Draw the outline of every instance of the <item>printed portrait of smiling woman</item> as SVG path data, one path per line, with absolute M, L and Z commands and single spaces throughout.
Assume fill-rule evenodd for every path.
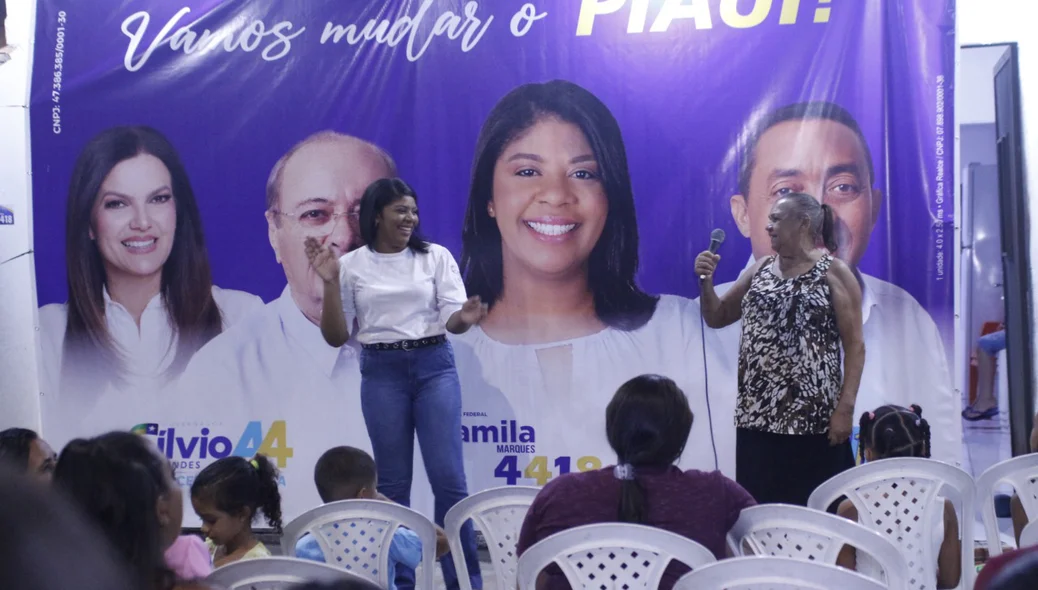
M 592 93 L 566 80 L 520 86 L 501 99 L 488 116 L 477 142 L 463 233 L 462 267 L 468 294 L 480 296 L 490 307 L 486 320 L 455 340 L 464 397 L 463 408 L 469 416 L 484 414 L 535 426 L 537 455 L 610 457 L 604 438 L 603 409 L 618 386 L 638 374 L 657 373 L 673 377 L 689 395 L 694 411 L 703 406 L 702 383 L 688 365 L 700 366 L 698 308 L 684 297 L 648 295 L 637 286 L 638 230 L 634 197 L 621 130 L 607 107 Z M 714 468 L 707 421 L 694 429 L 687 456 L 691 465 Z M 588 441 L 602 439 L 601 448 L 587 449 Z M 471 461 L 479 451 L 475 446 L 466 449 Z M 494 482 L 473 482 L 474 489 Z
M 146 400 L 179 375 L 197 349 L 241 316 L 263 305 L 256 295 L 213 287 L 198 207 L 186 172 L 173 146 L 159 132 L 147 127 L 115 127 L 98 134 L 84 147 L 75 165 L 69 189 L 66 217 L 67 304 L 49 304 L 40 309 L 42 380 L 43 398 L 63 404 L 44 416 L 63 415 L 87 423 L 74 400 L 98 402 L 100 393 L 124 392 Z

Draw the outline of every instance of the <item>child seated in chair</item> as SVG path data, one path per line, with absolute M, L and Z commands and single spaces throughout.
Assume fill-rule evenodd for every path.
M 872 412 L 866 412 L 860 417 L 859 428 L 860 438 L 859 453 L 863 463 L 898 457 L 911 457 L 930 458 L 930 426 L 922 416 L 922 410 L 917 404 L 907 408 L 894 405 L 885 405 Z M 961 572 L 961 549 L 958 534 L 958 520 L 952 502 L 936 495 L 933 501 L 942 505 L 942 510 L 935 514 L 930 542 L 937 560 L 936 588 L 955 588 L 958 584 Z M 873 576 L 877 568 L 872 559 L 864 555 L 858 560 L 854 548 L 845 546 L 838 559 L 837 564 Z M 839 504 L 838 515 L 859 522 L 859 515 L 855 506 L 850 500 L 845 500 Z
M 374 459 L 363 450 L 346 446 L 339 446 L 326 451 L 319 459 L 315 467 L 314 478 L 319 495 L 324 503 L 355 499 L 391 501 L 377 491 L 377 471 Z M 396 574 L 398 566 L 411 572 L 420 564 L 422 556 L 422 544 L 417 535 L 407 528 L 399 527 L 395 532 L 389 548 L 388 577 L 390 581 L 389 590 L 402 589 L 404 584 L 410 585 L 414 582 L 406 577 L 397 583 Z M 309 533 L 300 538 L 296 545 L 295 552 L 296 557 L 325 563 L 325 557 L 316 539 Z M 450 551 L 445 534 L 437 526 L 437 559 Z

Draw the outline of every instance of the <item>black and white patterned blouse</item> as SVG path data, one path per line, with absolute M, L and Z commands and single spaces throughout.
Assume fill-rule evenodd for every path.
M 752 277 L 750 288 L 742 302 L 742 329 L 739 359 L 739 393 L 736 415 L 736 427 L 780 434 L 804 435 L 827 433 L 842 383 L 840 338 L 826 274 L 833 260 L 827 252 L 805 274 L 782 280 L 772 270 L 773 256 Z

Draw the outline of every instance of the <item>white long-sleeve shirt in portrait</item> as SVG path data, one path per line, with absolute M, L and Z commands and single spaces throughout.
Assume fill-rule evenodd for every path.
M 57 447 L 78 436 L 91 436 L 113 429 L 125 430 L 135 425 L 129 422 L 141 411 L 150 411 L 174 384 L 165 373 L 174 359 L 178 340 L 160 293 L 151 299 L 142 313 L 139 326 L 130 312 L 111 298 L 105 288 L 103 293 L 105 322 L 109 333 L 124 362 L 124 380 L 119 385 L 109 384 L 104 391 L 87 393 L 75 387 L 75 375 L 68 375 L 62 384 L 62 362 L 68 312 L 68 304 L 48 304 L 39 309 L 39 358 L 42 420 L 47 438 Z M 225 331 L 264 305 L 258 296 L 241 291 L 220 288 L 214 286 L 211 293 L 222 315 L 222 327 Z
M 720 416 L 704 395 L 702 347 L 698 304 L 682 297 L 662 295 L 650 321 L 632 332 L 607 328 L 595 334 L 566 341 L 525 345 L 504 344 L 491 338 L 478 326 L 452 338 L 462 390 L 463 430 L 466 470 L 470 489 L 477 490 L 509 484 L 540 485 L 565 472 L 587 471 L 615 462 L 616 456 L 606 439 L 605 409 L 620 385 L 639 374 L 654 373 L 672 378 L 686 394 L 695 418 L 680 464 L 684 468 L 715 469 L 712 436 L 715 440 L 721 469 L 734 476 L 734 432 L 732 413 Z

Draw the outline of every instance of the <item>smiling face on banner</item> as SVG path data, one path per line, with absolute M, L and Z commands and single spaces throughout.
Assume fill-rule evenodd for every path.
M 837 256 L 854 267 L 861 261 L 877 218 L 882 199 L 881 192 L 872 188 L 865 146 L 854 131 L 839 122 L 819 119 L 786 121 L 773 126 L 761 135 L 756 147 L 749 182 L 749 194 L 732 196 L 732 213 L 741 232 L 750 238 L 755 259 L 774 252 L 767 230 L 769 212 L 777 199 L 786 194 L 801 192 L 814 196 L 832 207 L 837 222 L 836 235 L 839 246 Z
M 271 178 L 278 198 L 267 213 L 269 239 L 278 261 L 282 265 L 295 302 L 303 313 L 315 323 L 319 322 L 324 282 L 312 268 L 306 255 L 304 244 L 307 237 L 315 237 L 337 257 L 360 246 L 361 242 L 357 219 L 357 207 L 365 189 L 375 180 L 391 176 L 393 172 L 385 156 L 372 146 L 355 138 L 339 135 L 332 135 L 303 144 L 283 162 L 283 168 Z
M 543 118 L 505 147 L 494 168 L 493 197 L 488 206 L 489 215 L 496 219 L 502 241 L 502 256 L 505 276 L 531 275 L 549 278 L 581 272 L 602 234 L 608 212 L 608 202 L 602 185 L 597 161 L 585 136 L 576 125 L 551 117 Z
M 118 276 L 158 277 L 172 250 L 177 221 L 176 209 L 170 172 L 158 158 L 145 152 L 116 165 L 103 181 L 93 209 L 90 236 L 96 242 L 109 282 Z

